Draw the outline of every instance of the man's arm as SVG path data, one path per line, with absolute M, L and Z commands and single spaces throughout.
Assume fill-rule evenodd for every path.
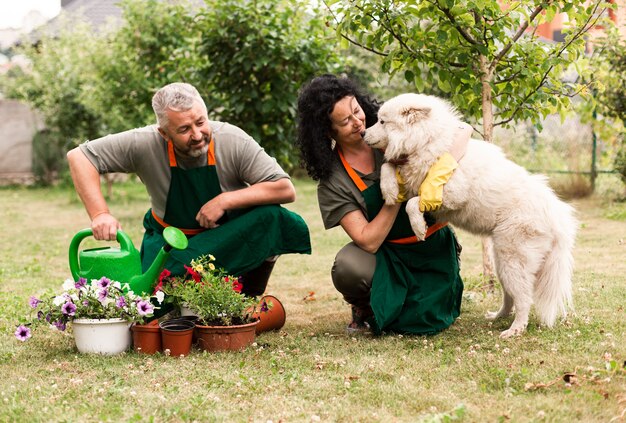
M 295 189 L 289 178 L 282 178 L 276 181 L 262 182 L 251 185 L 243 189 L 222 193 L 206 203 L 197 214 L 196 219 L 202 227 L 211 229 L 218 226 L 216 222 L 222 217 L 227 210 L 239 209 L 253 206 L 269 204 L 283 204 L 295 201 L 296 197 Z
M 121 228 L 120 223 L 111 215 L 101 190 L 100 181 L 100 176 L 97 170 L 94 166 L 80 149 L 81 148 L 77 147 L 67 153 L 67 157 L 72 179 L 76 190 L 91 220 L 91 227 L 93 231 L 94 238 L 100 240 L 115 240 L 117 235 L 117 230 Z

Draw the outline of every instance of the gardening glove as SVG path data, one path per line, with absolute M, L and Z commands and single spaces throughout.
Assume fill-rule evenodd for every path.
M 407 201 L 407 192 L 404 180 L 401 175 L 400 172 L 399 168 L 396 168 L 395 173 L 396 178 L 398 185 L 398 195 L 396 199 L 396 203 L 401 203 Z
M 444 153 L 431 167 L 428 172 L 418 191 L 419 201 L 419 208 L 420 212 L 436 211 L 441 206 L 443 194 L 443 187 L 452 175 L 454 170 L 458 167 L 457 161 L 448 153 Z

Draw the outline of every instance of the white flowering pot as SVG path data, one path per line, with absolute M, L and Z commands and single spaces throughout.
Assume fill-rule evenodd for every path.
M 180 315 L 183 316 L 197 316 L 195 317 L 199 316 L 191 310 L 188 306 L 187 304 L 182 304 L 180 307 Z
M 94 353 L 108 355 L 113 355 L 121 353 L 129 349 L 131 344 L 132 337 L 129 322 L 120 318 L 112 319 L 73 319 L 72 326 L 76 344 L 78 351 L 82 353 Z

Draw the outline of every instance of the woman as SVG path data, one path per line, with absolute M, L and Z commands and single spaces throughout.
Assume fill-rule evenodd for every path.
M 384 330 L 423 334 L 437 332 L 449 327 L 459 315 L 463 284 L 459 274 L 456 239 L 451 229 L 443 223 L 430 221 L 429 226 L 435 229 L 425 241 L 417 242 L 410 239 L 413 235 L 405 210 L 405 202 L 387 206 L 382 199 L 379 182 L 383 154 L 367 145 L 362 138 L 366 128 L 376 123 L 379 104 L 360 92 L 351 80 L 330 75 L 324 75 L 314 79 L 301 90 L 298 102 L 298 143 L 307 172 L 317 181 L 319 206 L 326 229 L 340 225 L 353 240 L 338 252 L 332 270 L 332 279 L 335 286 L 352 308 L 352 321 L 348 326 L 348 331 L 359 331 L 371 329 L 377 334 Z M 461 129 L 458 137 L 469 139 L 471 131 Z

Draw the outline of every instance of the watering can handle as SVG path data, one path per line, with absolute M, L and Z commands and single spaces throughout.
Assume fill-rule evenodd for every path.
M 93 236 L 93 232 L 91 228 L 79 230 L 73 238 L 70 244 L 69 251 L 69 264 L 71 273 L 75 281 L 79 279 L 80 275 L 80 272 L 78 256 L 79 251 L 78 248 L 80 244 L 86 237 Z M 116 236 L 117 241 L 120 245 L 120 251 L 131 251 L 135 249 L 131 239 L 126 233 L 118 229 Z

